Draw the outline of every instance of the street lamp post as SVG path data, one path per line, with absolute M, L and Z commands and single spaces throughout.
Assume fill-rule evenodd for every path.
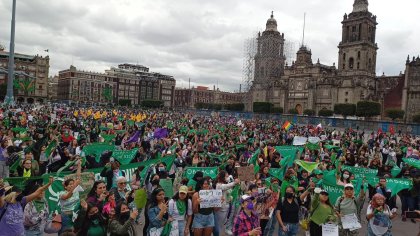
M 14 72 L 14 56 L 15 28 L 15 20 L 16 4 L 16 0 L 13 0 L 12 14 L 11 27 L 10 52 L 9 50 L 8 72 L 8 75 L 7 92 L 5 99 L 5 103 L 8 105 L 14 104 L 13 88 Z

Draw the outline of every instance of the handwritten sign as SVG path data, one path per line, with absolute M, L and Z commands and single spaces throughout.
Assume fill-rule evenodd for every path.
M 199 195 L 200 199 L 201 197 L 200 208 L 204 208 L 221 207 L 222 197 L 222 190 L 218 189 L 220 190 L 200 190 Z
M 343 229 L 360 229 L 361 227 L 361 225 L 358 220 L 357 216 L 353 213 L 354 214 L 343 215 L 345 216 L 341 217 L 341 221 L 342 223 Z
M 254 173 L 254 167 L 252 166 L 244 166 L 246 167 L 241 167 L 237 168 L 238 178 L 242 181 L 250 181 L 255 180 Z
M 338 226 L 334 224 L 323 224 L 322 227 L 322 235 L 325 236 L 338 236 L 339 234 Z

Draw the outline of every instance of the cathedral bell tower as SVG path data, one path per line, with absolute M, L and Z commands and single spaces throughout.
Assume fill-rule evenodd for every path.
M 362 73 L 366 75 L 375 76 L 376 72 L 376 59 L 378 47 L 375 41 L 376 29 L 377 22 L 376 21 L 376 16 L 368 11 L 368 0 L 355 0 L 353 6 L 353 10 L 349 15 L 345 14 L 342 23 L 342 40 L 339 44 L 338 73 L 344 75 L 354 75 Z

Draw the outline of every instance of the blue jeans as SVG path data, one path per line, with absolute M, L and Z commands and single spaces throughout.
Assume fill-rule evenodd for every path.
M 292 224 L 294 223 L 285 223 L 287 230 L 286 232 L 283 231 L 281 227 L 279 227 L 279 229 L 278 236 L 296 236 L 298 232 L 299 226 L 299 224 L 298 223 Z
M 197 229 L 209 228 L 213 228 L 215 226 L 214 215 L 213 213 L 212 213 L 208 215 L 203 215 L 199 213 L 198 213 L 194 215 L 193 223 L 192 224 L 192 228 Z
M 184 236 L 185 226 L 186 223 L 185 220 L 178 220 L 177 223 L 178 221 L 179 236 Z
M 401 196 L 402 208 L 402 213 L 406 213 L 404 212 L 409 210 L 411 211 L 415 210 L 415 199 L 413 197 L 409 196 L 403 196 L 402 198 Z
M 43 234 L 43 232 L 35 230 L 25 230 L 25 236 L 42 236 Z
M 59 230 L 59 235 L 65 231 L 66 229 L 70 229 L 73 228 L 72 214 L 70 215 L 71 214 L 67 214 L 63 212 L 61 213 L 62 221 L 62 227 L 60 231 Z

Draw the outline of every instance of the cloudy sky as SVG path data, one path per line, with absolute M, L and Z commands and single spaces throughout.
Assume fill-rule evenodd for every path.
M 50 55 L 50 75 L 55 75 L 60 70 L 67 69 L 72 64 L 80 69 L 99 72 L 122 63 L 137 63 L 149 67 L 154 71 L 175 76 L 178 87 L 188 87 L 188 77 L 193 85 L 206 85 L 212 87 L 217 83 L 222 90 L 235 91 L 243 81 L 244 42 L 255 35 L 257 31 L 263 31 L 272 10 L 278 23 L 278 30 L 284 34 L 288 44 L 292 46 L 293 57 L 299 46 L 301 40 L 304 11 L 307 19 L 305 43 L 312 49 L 313 61 L 320 59 L 321 63 L 331 65 L 337 61 L 337 46 L 341 38 L 341 21 L 344 14 L 351 12 L 353 0 L 283 0 L 279 1 L 267 0 L 135 0 L 37 0 L 17 0 L 16 53 Z M 404 70 L 406 57 L 420 54 L 420 32 L 416 24 L 420 7 L 420 0 L 370 0 L 369 10 L 376 15 L 379 23 L 377 30 L 378 55 L 377 74 L 395 75 Z M 0 0 L 0 42 L 8 51 L 9 46 L 12 0 Z

